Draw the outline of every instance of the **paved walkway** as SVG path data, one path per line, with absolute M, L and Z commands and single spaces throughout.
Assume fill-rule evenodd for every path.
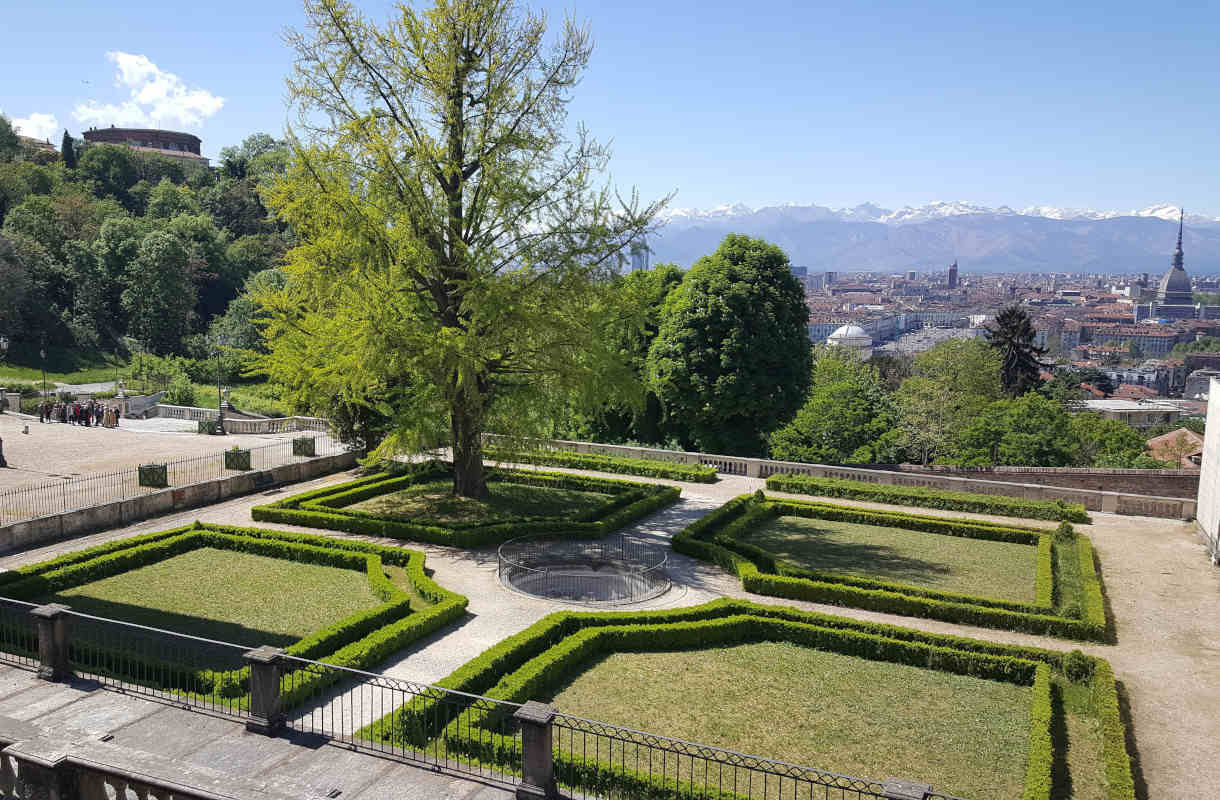
M 1130 701 L 1140 762 L 1138 780 L 1146 781 L 1149 798 L 1194 796 L 1200 787 L 1220 785 L 1220 759 L 1215 758 L 1220 729 L 1220 629 L 1214 610 L 1220 597 L 1220 571 L 1210 567 L 1190 523 L 1095 513 L 1095 523 L 1084 528 L 1099 554 L 1109 602 L 1117 621 L 1118 645 L 1082 645 L 1082 649 L 1109 659 Z M 428 565 L 439 583 L 470 597 L 469 615 L 463 622 L 389 659 L 380 669 L 384 674 L 424 682 L 435 681 L 497 642 L 554 611 L 574 606 L 537 600 L 503 588 L 496 579 L 494 550 L 466 551 L 440 547 L 411 545 L 428 553 Z M 1065 650 L 1079 645 L 1063 640 L 753 595 L 743 592 L 739 581 L 715 567 L 674 553 L 669 564 L 674 588 L 644 607 L 688 606 L 729 595 L 937 632 Z M 270 501 L 268 497 L 256 495 L 2 558 L 0 567 L 11 568 L 104 541 L 162 529 L 196 519 L 218 523 L 250 525 L 249 507 Z M 663 539 L 732 497 L 763 486 L 759 479 L 726 477 L 714 484 L 681 484 L 683 500 L 634 526 L 633 533 Z M 341 474 L 275 492 L 296 492 L 350 478 Z M 1007 518 L 926 510 L 946 516 L 1011 521 Z M 271 525 L 278 528 L 342 536 L 313 529 Z M 882 508 L 890 506 L 835 500 L 840 503 Z

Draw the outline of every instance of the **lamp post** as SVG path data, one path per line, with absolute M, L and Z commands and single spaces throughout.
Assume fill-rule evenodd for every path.
M 42 398 L 45 403 L 46 397 L 46 372 L 45 368 L 46 354 L 46 337 L 44 332 L 41 336 L 39 353 L 40 355 L 42 371 Z
M 217 373 L 218 413 L 217 425 L 215 431 L 215 435 L 225 435 L 224 422 L 224 399 L 222 395 L 221 380 L 221 348 L 223 343 L 221 337 L 218 336 L 215 340 L 215 346 Z
M 6 357 L 10 342 L 8 338 L 4 336 L 0 336 L 0 360 L 2 360 Z

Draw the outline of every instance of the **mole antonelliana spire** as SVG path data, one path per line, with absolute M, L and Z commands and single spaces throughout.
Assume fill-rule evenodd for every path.
M 1183 239 L 1184 209 L 1180 209 L 1180 213 L 1179 230 L 1177 242 L 1177 246 L 1175 252 L 1172 265 L 1174 269 L 1184 269 Z

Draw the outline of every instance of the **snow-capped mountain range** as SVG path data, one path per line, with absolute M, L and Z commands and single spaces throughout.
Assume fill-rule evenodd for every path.
M 650 240 L 654 263 L 670 262 L 685 266 L 714 251 L 725 234 L 736 232 L 760 237 L 784 247 L 793 264 L 816 270 L 857 271 L 941 269 L 956 258 L 964 272 L 1161 272 L 1175 246 L 1179 207 L 1166 203 L 1128 212 L 1036 206 L 1017 210 L 1004 206 L 994 208 L 954 200 L 892 210 L 868 202 L 848 209 L 790 203 L 753 209 L 742 204 L 728 204 L 709 209 L 669 209 L 662 215 L 663 227 Z M 1188 273 L 1203 274 L 1220 272 L 1220 217 L 1187 213 L 1184 246 Z
M 727 204 L 708 209 L 669 209 L 663 215 L 664 219 L 677 223 L 705 220 L 747 217 L 751 215 L 777 213 L 808 220 L 820 219 L 891 224 L 915 223 L 950 217 L 970 215 L 1017 216 L 1038 217 L 1057 220 L 1099 220 L 1123 217 L 1150 217 L 1174 222 L 1178 221 L 1181 210 L 1177 205 L 1161 204 L 1126 212 L 1044 206 L 1033 206 L 1019 210 L 1004 206 L 993 208 L 962 201 L 937 201 L 917 207 L 906 206 L 898 210 L 890 210 L 871 203 L 866 203 L 850 208 L 833 208 L 814 205 L 784 204 L 753 209 L 743 204 Z M 1185 221 L 1192 225 L 1220 225 L 1220 218 L 1189 213 Z

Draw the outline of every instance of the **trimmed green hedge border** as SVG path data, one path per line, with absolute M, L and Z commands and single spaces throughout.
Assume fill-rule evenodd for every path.
M 1080 523 L 1091 523 L 1084 505 L 1056 500 L 1034 500 L 1003 495 L 994 495 L 874 483 L 850 479 L 828 478 L 783 473 L 769 476 L 766 480 L 766 488 L 776 491 L 902 505 L 916 506 L 1033 519 L 1058 520 Z
M 1027 764 L 1027 787 L 1041 787 L 1050 776 L 1055 756 L 1049 726 L 1051 721 L 1050 672 L 1062 673 L 1064 652 L 995 643 L 726 598 L 699 606 L 670 610 L 623 612 L 557 612 L 491 647 L 437 683 L 440 687 L 507 700 L 528 700 L 547 695 L 583 657 L 594 657 L 605 648 L 627 643 L 638 649 L 698 649 L 710 643 L 763 640 L 791 635 L 801 642 L 835 643 L 838 652 L 1034 685 L 1030 760 Z M 357 733 L 357 737 L 408 747 L 443 747 L 489 763 L 510 764 L 516 749 L 489 735 L 486 727 L 497 721 L 482 710 L 456 707 L 450 701 L 428 700 L 398 709 Z M 1133 800 L 1133 784 L 1113 675 L 1106 660 L 1093 658 L 1092 693 L 1102 729 L 1108 800 Z M 561 782 L 566 774 L 584 786 L 636 796 L 667 798 L 685 796 L 682 783 L 660 787 L 618 764 L 611 765 L 561 754 L 555 769 Z M 711 792 L 708 796 L 728 800 L 733 795 Z M 1042 796 L 1026 792 L 1027 800 Z
M 220 525 L 196 524 L 103 544 L 0 575 L 0 594 L 17 599 L 32 598 L 95 580 L 200 547 L 218 547 L 288 559 L 364 570 L 383 605 L 356 613 L 294 643 L 285 652 L 290 655 L 356 669 L 370 669 L 409 644 L 457 620 L 465 613 L 467 598 L 444 588 L 427 576 L 423 552 L 357 541 L 333 539 L 314 535 Z M 158 687 L 199 696 L 225 697 L 241 708 L 248 702 L 248 669 L 210 670 L 191 665 L 154 661 L 136 654 L 74 644 L 74 657 L 92 664 L 125 664 L 129 669 L 118 676 L 147 684 L 149 674 L 172 679 L 172 684 Z M 336 672 L 288 671 L 282 685 L 285 707 L 291 707 L 338 679 Z M 414 590 L 434 605 L 412 613 L 409 595 L 384 575 L 383 562 L 403 567 Z
M 1074 639 L 1105 641 L 1109 634 L 1103 607 L 1094 605 L 1102 594 L 1090 554 L 1081 575 L 1086 601 L 1082 620 L 1051 614 L 1054 582 L 1051 533 L 1019 528 L 819 504 L 759 499 L 757 495 L 743 495 L 692 524 L 673 537 L 674 550 L 716 564 L 737 575 L 747 591 L 762 595 L 861 608 L 869 610 Z M 767 552 L 738 540 L 739 536 L 762 519 L 777 513 L 888 526 L 944 534 L 1037 544 L 1036 604 L 1022 604 L 988 598 L 931 591 L 901 584 L 791 568 Z M 1087 539 L 1078 535 L 1079 547 L 1089 547 Z
M 571 468 L 693 482 L 710 483 L 717 481 L 716 469 L 708 466 L 676 463 L 659 460 L 590 454 L 559 450 L 537 450 L 519 451 L 497 447 L 484 447 L 484 455 L 486 459 L 505 462 Z
M 1054 750 L 1051 728 L 1053 716 L 1050 667 L 1045 664 L 1038 664 L 1034 680 L 1031 713 L 1030 740 L 1023 800 L 1050 800 L 1053 784 Z
M 488 478 L 508 479 L 518 483 L 606 493 L 614 495 L 605 503 L 575 520 L 539 517 L 521 518 L 468 525 L 446 526 L 398 520 L 366 512 L 346 509 L 352 504 L 412 485 L 450 476 L 451 472 L 443 467 L 429 467 L 414 473 L 398 476 L 381 473 L 354 481 L 289 497 L 272 504 L 252 508 L 252 516 L 255 521 L 284 523 L 464 548 L 492 546 L 524 534 L 557 533 L 596 538 L 618 529 L 677 501 L 681 495 L 679 488 L 576 475 L 519 470 L 496 470 Z

